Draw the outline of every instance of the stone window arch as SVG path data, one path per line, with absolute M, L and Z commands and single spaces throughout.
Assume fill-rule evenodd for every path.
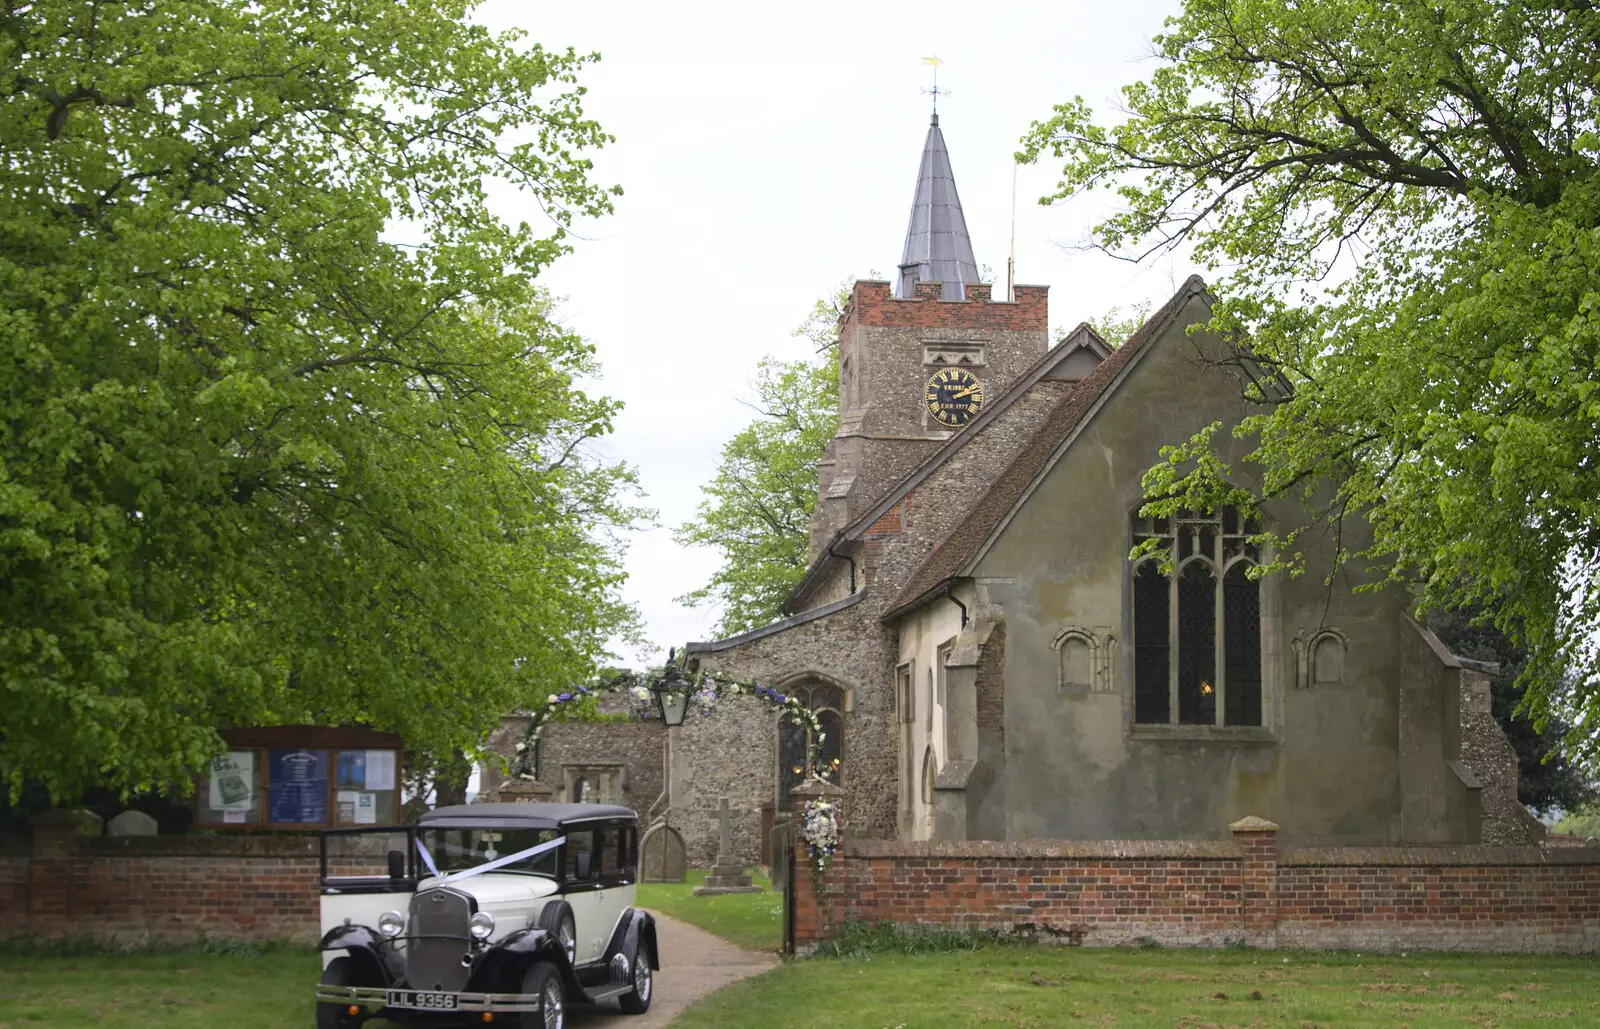
M 800 697 L 816 715 L 823 732 L 819 759 L 824 768 L 830 770 L 828 777 L 833 784 L 843 786 L 845 777 L 844 722 L 848 698 L 847 690 L 835 684 L 817 680 L 804 680 L 781 688 L 787 694 Z M 810 734 L 805 727 L 790 715 L 780 714 L 777 725 L 778 743 L 777 810 L 793 810 L 795 806 L 792 790 L 802 781 L 811 744 Z
M 1262 608 L 1259 582 L 1249 572 L 1261 560 L 1258 546 L 1250 539 L 1261 530 L 1256 520 L 1230 507 L 1207 513 L 1182 510 L 1174 517 L 1134 518 L 1134 542 L 1157 541 L 1157 552 L 1143 558 L 1131 568 L 1134 656 L 1134 705 L 1136 723 L 1262 726 Z M 1161 571 L 1163 561 L 1171 567 L 1171 573 Z
M 1292 643 L 1296 661 L 1296 685 L 1301 688 L 1326 688 L 1343 686 L 1347 680 L 1349 640 L 1341 629 L 1329 626 L 1310 633 L 1302 629 Z

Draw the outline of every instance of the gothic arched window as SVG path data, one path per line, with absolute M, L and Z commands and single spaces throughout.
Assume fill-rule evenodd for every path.
M 1183 510 L 1174 518 L 1134 519 L 1135 543 L 1156 539 L 1174 574 L 1163 574 L 1154 555 L 1142 560 L 1133 570 L 1134 705 L 1136 722 L 1258 726 L 1262 723 L 1261 608 L 1258 581 L 1249 577 L 1249 569 L 1259 561 L 1259 550 L 1249 539 L 1260 531 L 1254 518 L 1241 518 L 1235 509 L 1227 508 L 1206 515 Z
M 829 771 L 828 780 L 836 785 L 843 785 L 843 730 L 844 692 L 838 687 L 822 682 L 790 686 L 786 691 L 802 698 L 816 715 L 824 733 L 818 762 Z M 783 715 L 778 726 L 778 810 L 791 810 L 795 807 L 791 790 L 800 784 L 805 775 L 805 763 L 810 746 L 809 733 L 792 716 Z

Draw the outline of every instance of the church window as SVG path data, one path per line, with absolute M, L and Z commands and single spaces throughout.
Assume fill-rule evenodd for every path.
M 821 725 L 823 736 L 818 759 L 830 782 L 842 786 L 844 782 L 842 714 L 845 708 L 843 690 L 830 684 L 814 683 L 789 687 L 785 690 L 807 702 Z M 807 730 L 791 716 L 783 715 L 778 723 L 778 792 L 777 805 L 779 810 L 791 810 L 795 807 L 792 791 L 803 779 L 806 771 L 805 764 L 811 743 Z
M 1182 511 L 1174 518 L 1135 519 L 1135 542 L 1156 539 L 1174 571 L 1164 575 L 1155 556 L 1142 560 L 1133 571 L 1134 704 L 1136 723 L 1258 726 L 1262 723 L 1261 612 L 1259 584 L 1248 572 L 1259 560 L 1259 550 L 1249 539 L 1260 531 L 1256 520 L 1228 508 L 1209 514 Z

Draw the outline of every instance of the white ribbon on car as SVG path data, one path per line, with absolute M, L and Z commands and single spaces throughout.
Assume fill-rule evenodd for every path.
M 440 873 L 433 859 L 419 837 L 415 842 L 424 862 L 431 874 L 440 881 L 436 885 L 447 885 L 533 857 L 557 847 L 567 839 L 562 836 L 555 839 L 486 863 L 446 875 Z

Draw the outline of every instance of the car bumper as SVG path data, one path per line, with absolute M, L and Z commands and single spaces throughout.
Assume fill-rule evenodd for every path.
M 541 1010 L 539 996 L 531 994 L 451 992 L 428 991 L 429 998 L 454 998 L 454 1005 L 444 1007 L 435 1001 L 425 1004 L 408 1002 L 403 996 L 415 991 L 365 987 L 318 985 L 316 995 L 317 1002 L 343 1004 L 375 1009 L 374 1014 L 387 1010 L 448 1016 L 459 1012 L 537 1012 Z

